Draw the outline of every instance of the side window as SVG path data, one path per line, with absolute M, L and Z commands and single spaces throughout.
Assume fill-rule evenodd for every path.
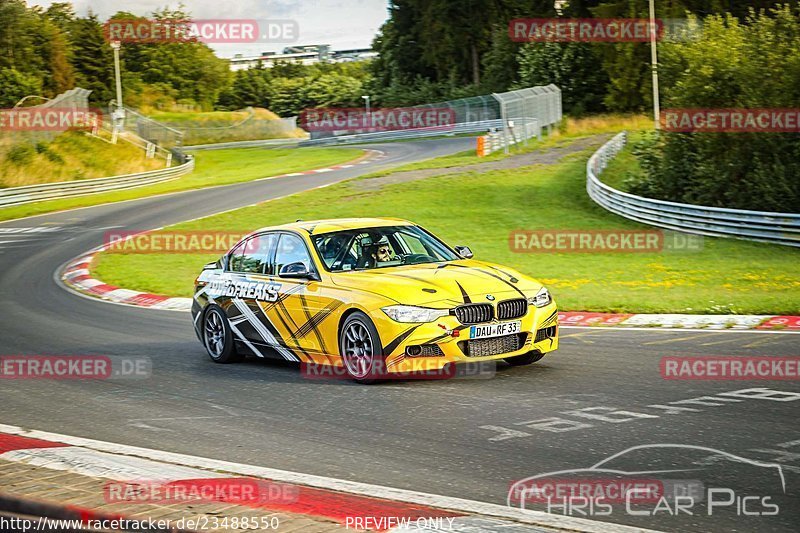
M 240 271 L 241 269 L 242 257 L 246 241 L 239 244 L 231 251 L 229 255 L 228 268 L 229 271 Z
M 229 266 L 229 270 L 239 272 L 247 273 L 270 274 L 270 269 L 269 258 L 271 250 L 277 235 L 271 234 L 264 234 L 255 236 L 239 244 L 230 254 Z
M 279 240 L 275 258 L 275 273 L 279 274 L 284 266 L 294 263 L 302 263 L 308 271 L 313 269 L 312 262 L 307 249 L 302 239 L 296 235 L 288 234 L 281 234 Z
M 263 234 L 252 237 L 246 242 L 242 257 L 240 268 L 238 270 L 245 273 L 271 274 L 271 266 L 269 262 L 270 254 L 276 238 L 276 234 Z

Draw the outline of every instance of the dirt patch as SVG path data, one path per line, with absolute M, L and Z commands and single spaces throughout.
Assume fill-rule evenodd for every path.
M 361 191 L 376 191 L 387 185 L 412 181 L 443 175 L 470 172 L 482 173 L 498 170 L 505 170 L 537 165 L 550 165 L 558 163 L 566 156 L 591 148 L 598 148 L 605 142 L 611 138 L 612 134 L 600 134 L 578 139 L 566 144 L 528 153 L 515 155 L 500 160 L 474 164 L 432 169 L 426 169 L 398 172 L 385 176 L 367 179 L 351 181 L 350 186 Z

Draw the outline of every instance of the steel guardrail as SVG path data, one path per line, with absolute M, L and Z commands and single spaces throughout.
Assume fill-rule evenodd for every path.
M 718 237 L 728 237 L 800 247 L 800 214 L 732 209 L 680 203 L 642 197 L 620 191 L 600 181 L 598 177 L 617 154 L 623 149 L 627 142 L 627 132 L 621 132 L 596 151 L 587 163 L 587 193 L 593 201 L 610 212 L 635 221 L 654 226 L 686 233 Z
M 32 202 L 65 198 L 109 191 L 133 188 L 162 182 L 177 178 L 192 171 L 195 165 L 193 157 L 189 156 L 187 162 L 174 167 L 118 176 L 36 185 L 0 189 L 0 208 L 24 204 Z
M 193 151 L 214 150 L 236 148 L 273 147 L 281 148 L 284 147 L 293 147 L 308 139 L 305 138 L 286 138 L 284 139 L 245 140 L 243 141 L 231 141 L 216 143 L 212 143 L 196 145 L 187 145 L 182 147 L 182 151 Z

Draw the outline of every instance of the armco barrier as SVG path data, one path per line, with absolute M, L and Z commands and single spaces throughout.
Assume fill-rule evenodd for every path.
M 0 208 L 38 201 L 50 200 L 144 186 L 177 178 L 190 172 L 194 169 L 194 157 L 188 156 L 187 162 L 179 166 L 163 169 L 119 176 L 19 187 L 0 189 Z
M 592 200 L 610 212 L 641 223 L 682 232 L 709 236 L 737 238 L 800 247 L 800 214 L 742 210 L 685 204 L 641 197 L 617 190 L 601 182 L 598 178 L 607 165 L 623 148 L 627 141 L 627 132 L 621 132 L 599 149 L 587 162 L 587 192 Z
M 213 150 L 237 148 L 251 148 L 260 147 L 269 148 L 267 147 L 284 148 L 295 147 L 306 139 L 299 138 L 287 138 L 285 139 L 274 139 L 256 140 L 236 141 L 196 145 L 187 145 L 182 148 L 185 151 L 196 151 Z

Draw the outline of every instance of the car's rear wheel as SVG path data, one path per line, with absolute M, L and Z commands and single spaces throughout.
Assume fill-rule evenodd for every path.
M 218 307 L 211 307 L 206 312 L 203 321 L 203 340 L 208 354 L 214 362 L 223 364 L 237 362 L 242 360 L 242 356 L 237 353 L 233 340 L 232 331 L 223 310 Z
M 382 376 L 382 348 L 377 330 L 368 316 L 357 310 L 347 317 L 341 328 L 339 342 L 340 351 L 345 369 L 350 377 L 360 383 L 373 383 Z
M 505 358 L 505 361 L 511 365 L 516 366 L 528 365 L 536 362 L 542 359 L 545 354 L 534 350 L 518 356 L 513 357 Z

